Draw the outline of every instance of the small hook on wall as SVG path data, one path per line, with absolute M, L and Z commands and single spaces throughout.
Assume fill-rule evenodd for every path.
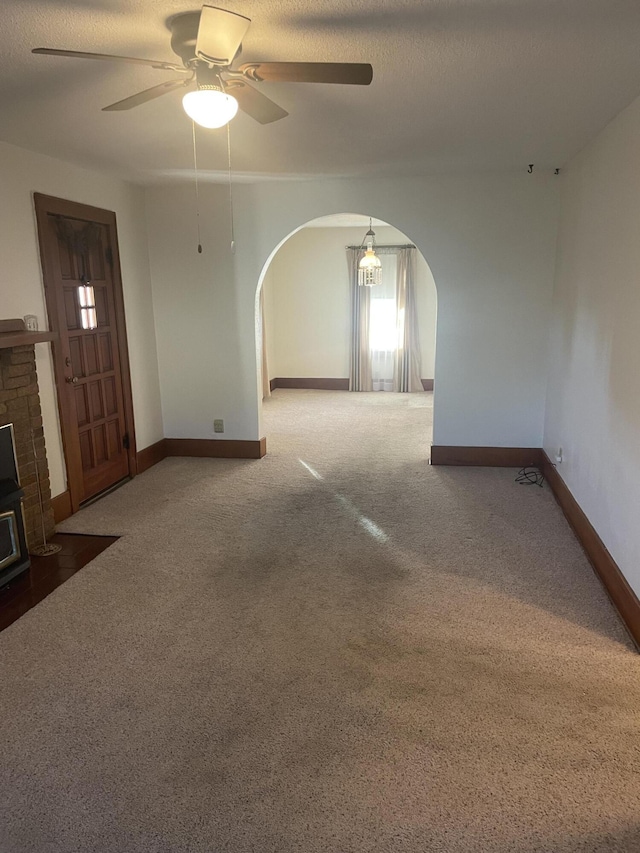
M 533 173 L 534 165 L 535 164 L 529 164 L 527 171 L 529 174 Z

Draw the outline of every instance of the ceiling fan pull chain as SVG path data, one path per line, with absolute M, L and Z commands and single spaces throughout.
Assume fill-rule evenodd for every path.
M 195 123 L 192 119 L 193 160 L 194 164 L 195 185 L 196 205 L 196 212 L 197 234 L 198 244 L 197 249 L 198 253 L 202 253 L 201 237 L 200 230 L 200 215 L 199 192 L 197 156 L 196 133 Z
M 229 196 L 230 217 L 231 237 L 231 242 L 230 246 L 232 255 L 235 253 L 234 217 L 233 207 L 232 186 L 231 157 L 230 126 L 227 122 L 227 138 L 228 160 L 228 174 Z

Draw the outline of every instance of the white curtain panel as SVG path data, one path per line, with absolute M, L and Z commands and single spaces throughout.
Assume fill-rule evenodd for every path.
M 420 348 L 415 285 L 416 248 L 400 248 L 397 254 L 397 312 L 398 346 L 395 371 L 395 389 L 400 392 L 414 392 L 423 390 L 420 374 L 421 370 Z
M 347 249 L 347 260 L 348 264 L 351 296 L 351 337 L 350 358 L 349 391 L 372 391 L 371 362 L 369 348 L 370 294 L 371 288 L 358 285 L 358 264 L 363 253 L 358 249 Z

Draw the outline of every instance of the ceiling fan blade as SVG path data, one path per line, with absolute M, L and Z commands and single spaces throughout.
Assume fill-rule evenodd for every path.
M 228 65 L 232 62 L 249 27 L 251 22 L 249 18 L 229 11 L 211 6 L 204 5 L 201 12 L 196 44 L 196 57 L 220 65 Z
M 56 49 L 44 48 L 37 48 L 30 51 L 34 54 L 58 56 L 86 59 L 121 62 L 136 64 L 140 64 L 164 70 L 169 70 L 183 72 L 187 72 L 190 70 L 181 65 L 163 61 L 130 57 L 103 54 Z
M 289 116 L 288 112 L 254 88 L 243 81 L 234 79 L 224 82 L 225 90 L 236 98 L 241 109 L 255 120 L 262 124 L 267 124 Z
M 133 108 L 163 95 L 178 88 L 187 86 L 191 81 L 190 77 L 187 79 L 182 79 L 167 81 L 112 104 L 103 108 L 103 111 L 114 111 L 127 110 Z
M 369 85 L 373 77 L 373 70 L 371 64 L 361 63 L 323 63 L 301 62 L 258 62 L 242 64 L 237 70 L 249 79 L 253 81 L 315 83 L 327 83 Z

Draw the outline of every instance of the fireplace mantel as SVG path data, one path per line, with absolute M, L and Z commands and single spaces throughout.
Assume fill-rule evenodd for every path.
M 16 331 L 12 332 L 0 332 L 0 349 L 4 349 L 44 342 L 49 342 L 57 339 L 57 334 L 53 332 L 47 331 L 29 332 L 31 331 Z
M 23 346 L 28 346 L 42 342 L 50 342 L 57 339 L 58 335 L 47 330 L 39 331 L 30 331 L 26 329 L 24 320 L 19 318 L 13 319 L 0 319 L 0 350 Z

